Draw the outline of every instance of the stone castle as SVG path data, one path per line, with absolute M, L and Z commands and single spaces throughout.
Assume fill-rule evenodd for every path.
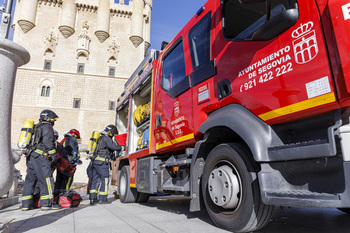
M 109 124 L 115 124 L 116 110 L 116 100 L 124 90 L 124 84 L 142 60 L 150 47 L 150 31 L 152 0 L 131 0 L 127 2 L 122 0 L 17 0 L 13 22 L 14 36 L 13 41 L 27 49 L 31 56 L 30 63 L 18 68 L 17 72 L 12 113 L 12 131 L 11 140 L 14 148 L 18 140 L 23 122 L 28 118 L 38 122 L 40 112 L 45 109 L 52 109 L 59 117 L 54 127 L 60 134 L 59 140 L 63 139 L 63 134 L 73 128 L 80 131 L 82 139 L 82 144 L 87 144 L 92 132 L 96 130 L 101 131 Z

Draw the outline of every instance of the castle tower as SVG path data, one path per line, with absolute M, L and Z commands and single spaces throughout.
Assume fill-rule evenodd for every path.
M 21 7 L 21 16 L 18 21 L 18 24 L 21 28 L 24 33 L 26 33 L 35 27 L 35 22 L 37 9 L 38 1 L 36 0 L 25 0 L 27 1 L 23 1 L 23 3 Z
M 99 0 L 99 8 L 97 12 L 97 24 L 95 34 L 101 43 L 102 43 L 109 37 L 110 17 L 110 4 L 109 0 Z
M 123 91 L 124 84 L 143 59 L 150 43 L 150 19 L 152 7 L 152 0 L 133 0 L 128 4 L 122 0 L 117 3 L 113 0 L 17 0 L 16 5 L 13 24 L 14 32 L 14 41 L 24 47 L 32 55 L 29 63 L 18 68 L 17 72 L 12 112 L 12 133 L 11 138 L 14 148 L 19 136 L 24 119 L 31 118 L 37 123 L 40 112 L 45 109 L 50 109 L 56 112 L 59 118 L 54 127 L 59 132 L 61 140 L 64 133 L 74 128 L 80 131 L 82 138 L 82 144 L 87 144 L 92 132 L 96 130 L 101 131 L 109 124 L 115 124 L 115 114 L 116 100 Z
M 59 30 L 66 39 L 72 35 L 75 31 L 75 27 L 76 15 L 77 7 L 75 3 L 75 0 L 64 0 L 62 7 L 60 24 L 58 28 Z
M 145 10 L 146 14 L 145 21 L 144 38 L 145 42 L 145 54 L 147 54 L 147 52 L 151 45 L 150 43 L 151 27 L 151 13 L 153 5 L 152 0 L 145 0 Z
M 136 48 L 142 43 L 144 39 L 143 38 L 143 18 L 144 0 L 133 0 L 133 12 L 131 18 L 131 34 L 130 39 Z

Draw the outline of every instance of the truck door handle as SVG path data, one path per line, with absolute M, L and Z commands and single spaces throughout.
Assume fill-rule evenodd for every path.
M 162 123 L 161 116 L 159 115 L 157 115 L 156 120 L 156 127 L 158 127 L 162 125 Z

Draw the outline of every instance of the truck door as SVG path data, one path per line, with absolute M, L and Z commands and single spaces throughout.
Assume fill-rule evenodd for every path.
M 154 118 L 156 122 L 154 131 L 156 152 L 163 152 L 170 149 L 174 150 L 173 147 L 181 148 L 191 143 L 194 139 L 193 131 L 192 102 L 192 96 L 190 86 L 190 81 L 186 71 L 186 63 L 184 42 L 183 37 L 179 37 L 170 47 L 165 53 L 160 55 L 158 70 L 156 79 L 157 79 L 155 91 L 155 95 Z

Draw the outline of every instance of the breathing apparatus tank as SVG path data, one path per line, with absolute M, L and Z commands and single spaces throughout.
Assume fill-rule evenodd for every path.
M 30 143 L 30 140 L 33 133 L 34 123 L 34 121 L 30 119 L 26 119 L 24 122 L 22 127 L 20 136 L 18 144 L 17 144 L 20 149 L 26 149 Z
M 90 154 L 90 151 L 92 154 L 95 150 L 97 145 L 97 141 L 100 135 L 100 132 L 96 131 L 94 131 L 93 130 L 92 135 L 90 139 L 88 145 L 87 150 Z

